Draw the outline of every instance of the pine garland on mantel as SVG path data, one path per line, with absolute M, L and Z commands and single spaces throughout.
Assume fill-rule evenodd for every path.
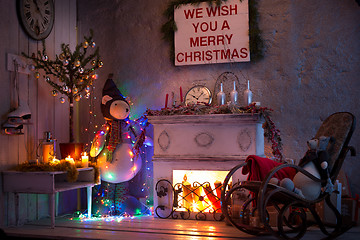
M 171 60 L 174 60 L 175 49 L 174 48 L 174 34 L 177 30 L 176 23 L 174 19 L 174 9 L 178 8 L 182 5 L 186 4 L 197 5 L 203 2 L 208 2 L 210 5 L 214 3 L 219 6 L 228 0 L 174 0 L 169 3 L 168 8 L 164 12 L 164 16 L 169 20 L 162 26 L 161 30 L 163 34 L 163 39 L 170 43 L 170 52 Z M 259 14 L 257 8 L 257 0 L 249 0 L 249 22 L 250 52 L 250 56 L 252 61 L 257 61 L 263 59 L 263 54 L 264 44 L 261 36 L 261 32 L 258 25 L 258 20 Z M 238 0 L 241 2 L 244 0 Z
M 280 131 L 276 128 L 275 124 L 271 118 L 272 109 L 265 107 L 258 107 L 253 103 L 248 106 L 244 107 L 240 107 L 235 105 L 230 105 L 214 106 L 207 104 L 199 104 L 189 105 L 185 106 L 181 105 L 171 108 L 163 108 L 160 110 L 155 110 L 147 109 L 145 114 L 148 116 L 159 116 L 182 115 L 194 115 L 217 114 L 260 114 L 264 119 L 263 127 L 264 131 L 264 135 L 271 144 L 272 149 L 272 153 L 276 161 L 283 162 L 285 159 L 282 152 L 282 144 L 281 140 Z
M 45 172 L 66 171 L 67 173 L 67 181 L 70 182 L 76 182 L 78 178 L 79 173 L 77 169 L 77 168 L 81 168 L 83 167 L 82 163 L 76 163 L 76 165 L 70 163 L 70 162 L 63 160 L 61 160 L 57 162 L 52 162 L 44 163 L 42 162 L 38 163 L 26 161 L 26 162 L 19 164 L 12 169 L 16 171 L 27 172 Z M 93 167 L 95 172 L 94 177 L 94 182 L 97 183 L 100 176 L 100 170 L 98 166 L 94 164 L 90 164 L 90 167 Z

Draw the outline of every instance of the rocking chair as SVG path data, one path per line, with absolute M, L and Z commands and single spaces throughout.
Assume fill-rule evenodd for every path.
M 341 235 L 352 227 L 355 224 L 341 215 L 331 201 L 331 194 L 336 194 L 328 190 L 323 189 L 318 198 L 314 200 L 308 200 L 293 192 L 268 182 L 277 172 L 289 169 L 299 171 L 315 181 L 326 184 L 326 180 L 321 180 L 297 165 L 291 164 L 281 164 L 273 168 L 265 177 L 259 181 L 242 181 L 235 183 L 229 184 L 232 177 L 239 173 L 239 170 L 246 166 L 250 168 L 251 161 L 247 161 L 234 167 L 225 178 L 221 195 L 222 211 L 227 221 L 240 230 L 251 235 L 266 235 L 271 234 L 280 239 L 299 239 L 303 237 L 306 232 L 308 227 L 316 224 L 325 235 L 330 239 Z M 328 149 L 330 158 L 328 162 L 329 176 L 328 181 L 334 185 L 347 154 L 350 150 L 351 155 L 355 157 L 355 149 L 348 145 L 355 128 L 355 118 L 351 113 L 345 112 L 339 112 L 331 115 L 323 122 L 315 136 L 316 139 L 322 136 L 335 137 L 335 142 L 331 149 Z M 336 219 L 334 224 L 325 223 L 318 213 L 315 206 L 321 204 L 325 207 L 325 203 L 334 214 Z M 245 192 L 247 197 L 243 201 L 239 201 L 239 196 Z

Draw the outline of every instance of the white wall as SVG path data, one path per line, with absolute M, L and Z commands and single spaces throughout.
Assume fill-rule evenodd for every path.
M 0 171 L 6 170 L 20 163 L 36 158 L 36 148 L 45 131 L 51 131 L 54 137 L 60 142 L 68 142 L 68 104 L 60 104 L 58 97 L 54 98 L 51 94 L 51 87 L 46 83 L 42 77 L 38 80 L 32 75 L 19 74 L 19 85 L 20 95 L 24 102 L 29 105 L 32 115 L 29 125 L 24 126 L 24 135 L 0 135 Z M 0 109 L 1 123 L 5 122 L 7 114 L 17 107 L 17 102 L 14 96 L 14 89 L 12 83 L 14 79 L 14 72 L 9 72 L 6 67 L 7 61 L 6 57 L 8 53 L 19 55 L 23 52 L 30 54 L 42 49 L 42 43 L 31 39 L 27 36 L 21 27 L 16 14 L 16 1 L 0 0 L 0 15 L 3 19 L 0 23 L 0 78 L 1 86 L 0 90 L 1 102 Z M 67 43 L 73 48 L 76 44 L 76 0 L 55 0 L 55 23 L 52 31 L 46 40 L 47 53 L 50 59 L 54 58 L 55 54 L 59 54 L 61 43 Z M 24 194 L 20 194 L 20 221 L 24 222 L 48 215 L 48 211 L 47 196 L 42 195 Z M 14 224 L 15 218 L 14 213 L 13 194 L 0 194 L 0 225 L 10 225 Z M 2 190 L 2 183 L 0 178 L 0 190 Z

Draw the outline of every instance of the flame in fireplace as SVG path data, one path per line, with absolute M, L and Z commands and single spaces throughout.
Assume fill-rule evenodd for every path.
M 192 212 L 221 212 L 221 206 L 220 202 L 221 192 L 222 183 L 229 171 L 205 171 L 195 170 L 197 171 L 189 170 L 173 170 L 173 182 L 174 186 L 179 185 L 181 186 L 182 190 L 179 194 L 178 199 L 178 203 L 179 207 L 184 209 L 184 211 L 189 210 Z

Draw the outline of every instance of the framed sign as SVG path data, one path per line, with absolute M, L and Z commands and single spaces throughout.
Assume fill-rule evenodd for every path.
M 174 9 L 174 19 L 178 30 L 174 32 L 175 58 L 175 66 L 187 65 L 206 64 L 238 62 L 250 62 L 249 32 L 249 24 L 248 1 L 232 0 L 228 0 L 220 5 L 212 4 L 205 2 L 199 3 L 198 5 L 186 4 Z

